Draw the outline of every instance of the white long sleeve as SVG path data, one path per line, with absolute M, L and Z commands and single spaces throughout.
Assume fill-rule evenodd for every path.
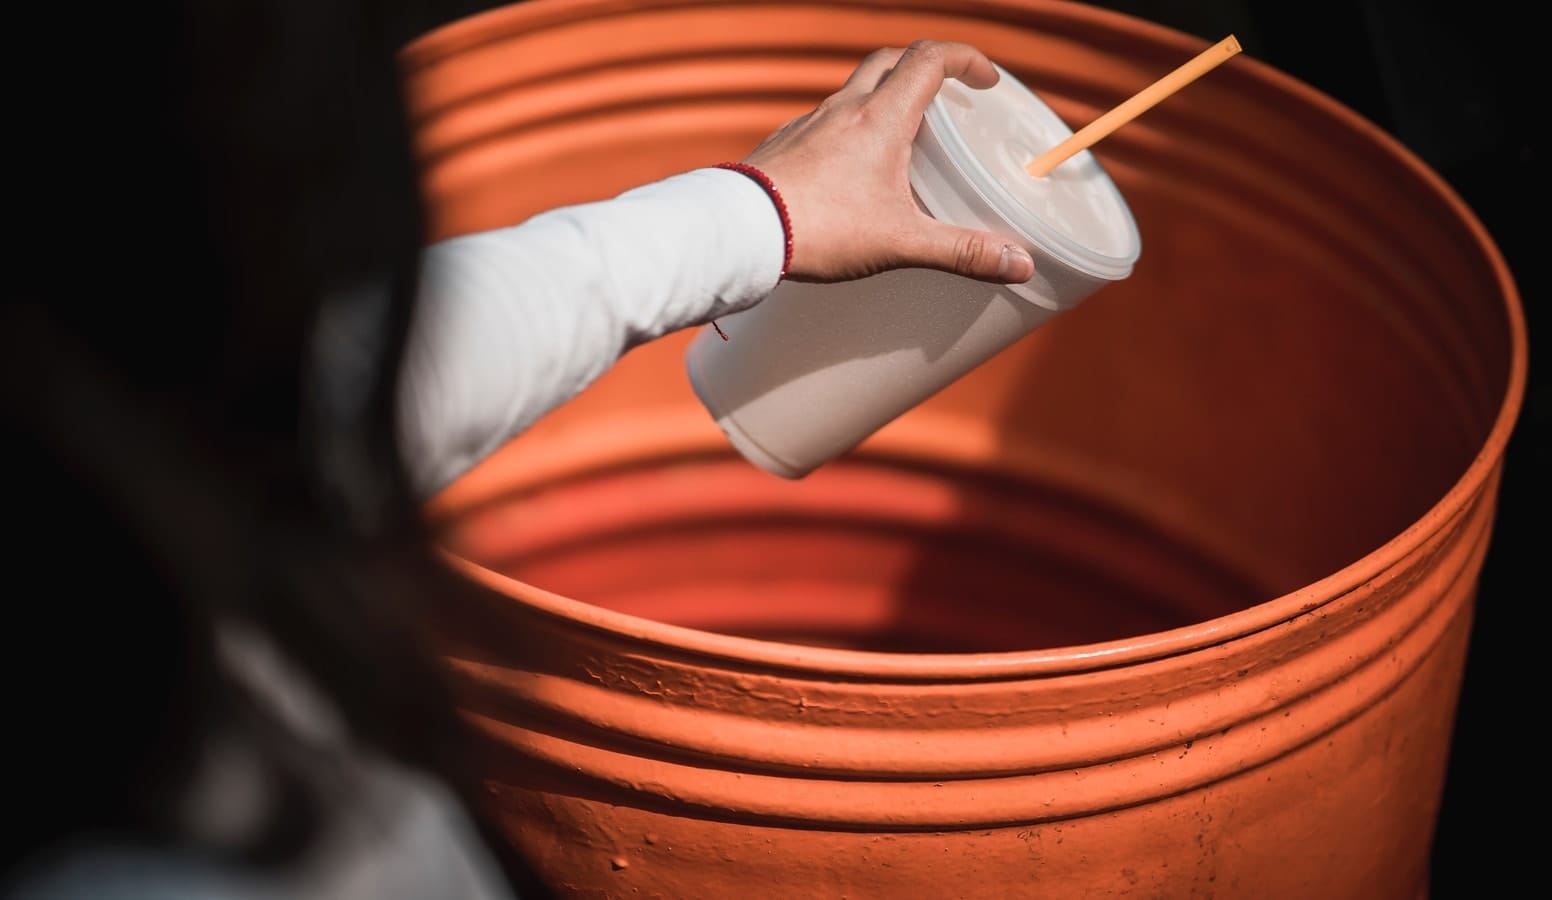
M 400 439 L 412 482 L 423 497 L 435 493 L 546 413 L 579 393 L 636 344 L 752 306 L 775 288 L 784 256 L 781 222 L 769 197 L 754 180 L 733 171 L 707 168 L 680 174 L 603 201 L 552 210 L 515 226 L 448 239 L 425 249 L 420 297 L 409 337 L 400 389 Z

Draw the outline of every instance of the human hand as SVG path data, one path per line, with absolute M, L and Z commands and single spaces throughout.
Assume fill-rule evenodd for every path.
M 961 43 L 920 40 L 905 49 L 885 48 L 866 56 L 841 88 L 810 112 L 791 121 L 762 141 L 742 162 L 762 170 L 782 195 L 791 221 L 793 248 L 787 277 L 799 281 L 831 282 L 858 278 L 899 267 L 934 268 L 993 283 L 1021 283 L 1033 277 L 1033 262 L 1027 252 L 998 234 L 941 223 L 920 210 L 913 197 L 908 173 L 912 144 L 926 110 L 945 78 L 955 78 L 974 89 L 992 87 L 1000 76 L 990 60 L 974 47 Z

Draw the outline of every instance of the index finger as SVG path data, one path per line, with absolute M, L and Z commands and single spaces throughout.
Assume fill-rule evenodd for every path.
M 857 89 L 864 93 L 874 90 L 879 83 L 898 62 L 900 58 L 905 52 L 905 48 L 890 48 L 886 47 L 873 51 L 863 60 L 845 82 L 842 89 Z
M 904 107 L 913 123 L 921 117 L 947 78 L 954 78 L 973 88 L 990 88 L 1000 79 L 997 69 L 981 51 L 966 43 L 919 40 L 909 46 L 891 70 L 883 78 L 873 96 L 883 102 Z

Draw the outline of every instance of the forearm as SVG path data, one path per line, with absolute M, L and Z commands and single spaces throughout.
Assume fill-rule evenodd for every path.
M 436 492 L 549 411 L 580 392 L 634 345 L 751 306 L 775 288 L 782 264 L 783 234 L 775 209 L 759 185 L 735 172 L 709 169 L 678 175 L 605 201 L 552 210 L 519 225 L 450 239 L 428 247 L 424 254 L 422 286 L 408 344 L 400 391 L 401 444 L 412 482 L 423 497 Z

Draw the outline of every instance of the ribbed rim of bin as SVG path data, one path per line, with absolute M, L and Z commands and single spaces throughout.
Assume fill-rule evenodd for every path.
M 986 681 L 1049 676 L 1117 667 L 1199 650 L 1268 629 L 1338 599 L 1401 563 L 1460 516 L 1492 483 L 1519 415 L 1527 376 L 1527 333 L 1520 296 L 1506 261 L 1475 213 L 1441 177 L 1393 137 L 1343 104 L 1308 85 L 1248 56 L 1238 61 L 1242 75 L 1323 111 L 1380 149 L 1426 184 L 1469 230 L 1496 277 L 1511 345 L 1508 375 L 1499 408 L 1485 440 L 1464 473 L 1428 511 L 1392 539 L 1347 566 L 1305 586 L 1241 611 L 1180 628 L 1120 640 L 1042 650 L 989 653 L 905 654 L 823 648 L 723 635 L 662 623 L 601 608 L 508 577 L 450 553 L 449 563 L 476 581 L 522 601 L 535 610 L 584 627 L 673 651 L 786 670 L 850 677 L 903 677 L 944 681 Z M 503 37 L 566 23 L 658 9 L 722 6 L 801 6 L 805 3 L 723 3 L 716 0 L 538 0 L 482 12 L 429 33 L 403 49 L 402 59 L 410 71 Z M 998 19 L 1044 9 L 1072 21 L 1129 31 L 1175 49 L 1183 59 L 1201 50 L 1204 43 L 1192 36 L 1108 10 L 1054 0 L 980 0 L 951 11 L 929 0 L 853 0 L 853 4 Z

